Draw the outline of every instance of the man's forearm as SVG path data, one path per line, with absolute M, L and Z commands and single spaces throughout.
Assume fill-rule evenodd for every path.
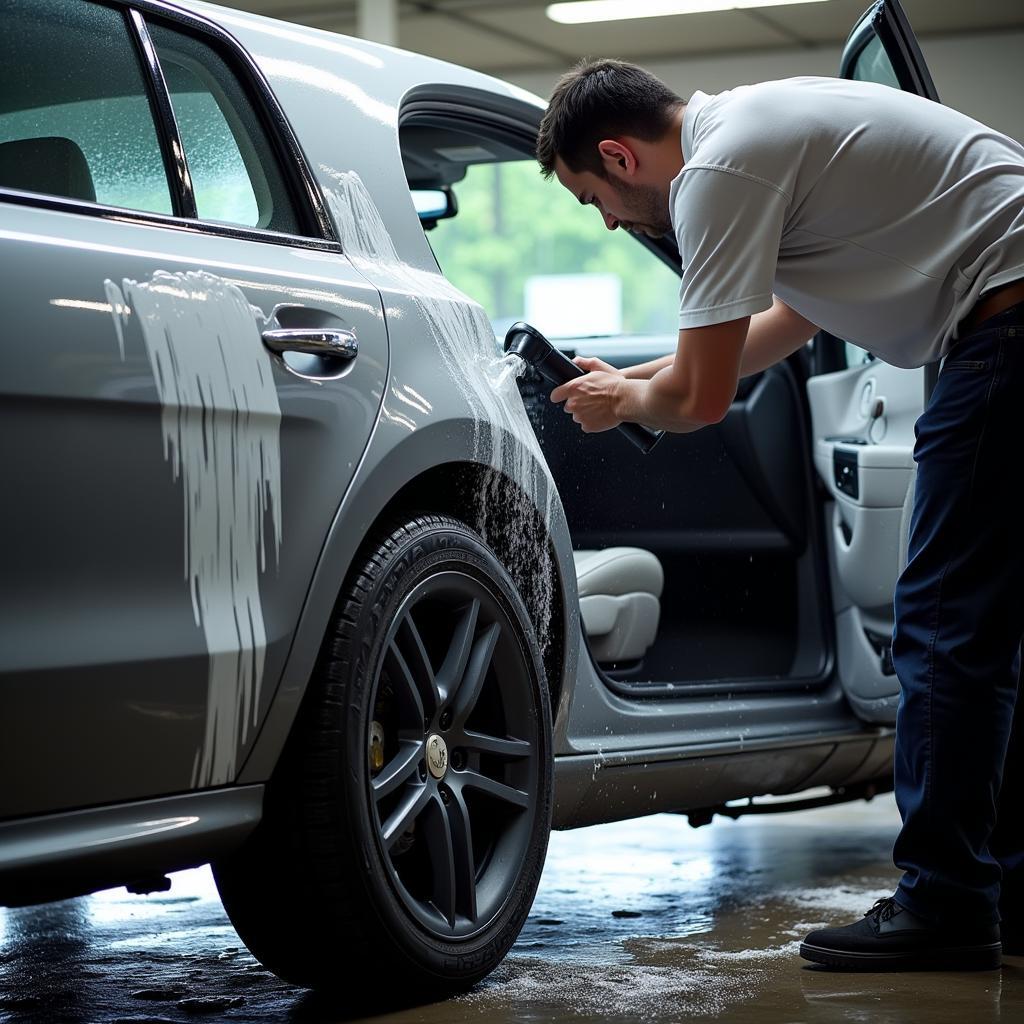
M 675 357 L 674 352 L 663 357 L 630 367 L 625 368 L 622 372 L 627 379 L 640 380 L 649 380 L 659 371 L 672 364 Z
M 671 370 L 664 366 L 660 381 L 657 373 L 649 379 L 630 380 L 622 385 L 615 413 L 624 421 L 637 422 L 656 430 L 667 430 L 674 433 L 689 433 L 708 425 L 709 419 L 699 417 L 688 399 L 680 396 L 677 390 L 668 386 Z
M 759 372 L 780 361 L 798 349 L 818 331 L 817 327 L 802 317 L 776 297 L 772 308 L 751 317 L 740 369 L 740 376 L 745 377 Z M 650 380 L 660 371 L 674 364 L 675 352 L 665 356 L 626 368 L 621 373 L 629 380 Z

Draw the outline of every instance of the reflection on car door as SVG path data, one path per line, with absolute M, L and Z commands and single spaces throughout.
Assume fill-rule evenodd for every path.
M 0 788 L 0 817 L 100 804 L 229 783 L 236 776 L 272 695 L 324 537 L 369 437 L 381 394 L 387 351 L 379 297 L 330 243 L 316 239 L 280 159 L 224 58 L 224 42 L 152 20 L 152 38 L 166 61 L 173 108 L 185 126 L 201 116 L 206 131 L 181 137 L 197 188 L 185 197 L 212 226 L 206 231 L 189 219 L 177 177 L 164 171 L 143 63 L 135 59 L 129 21 L 111 6 L 15 3 L 2 64 L 18 81 L 19 112 L 0 114 L 0 250 L 8 299 L 0 360 L 1 469 L 9 491 L 1 513 L 6 583 L 0 592 L 0 694 L 4 706 L 0 773 L 19 784 Z M 260 334 L 279 327 L 357 338 L 358 356 L 342 361 L 292 353 L 271 355 Z M 18 179 L 3 156 L 7 146 L 20 149 Z M 58 79 L 46 69 L 73 65 L 79 73 Z
M 894 588 L 903 561 L 913 489 L 914 423 L 922 411 L 934 369 L 904 370 L 870 359 L 834 372 L 813 376 L 808 383 L 817 468 L 831 495 L 827 515 L 840 678 L 856 712 L 868 721 L 893 722 L 900 688 L 891 663 Z M 854 26 L 843 53 L 840 72 L 844 78 L 885 84 L 938 101 L 938 95 L 899 0 L 886 0 L 873 5 Z M 835 339 L 819 336 L 815 345 L 840 350 Z

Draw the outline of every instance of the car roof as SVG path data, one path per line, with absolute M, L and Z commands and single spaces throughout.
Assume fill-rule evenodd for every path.
M 462 85 L 523 101 L 542 110 L 547 105 L 542 98 L 513 84 L 483 73 L 436 58 L 346 35 L 283 21 L 198 0 L 175 0 L 167 5 L 194 13 L 216 23 L 236 37 L 250 36 L 257 33 L 273 35 L 289 45 L 298 59 L 304 52 L 311 62 L 319 62 L 325 53 L 349 58 L 351 77 L 381 101 L 394 101 L 416 81 Z M 393 73 L 385 77 L 375 74 L 382 66 Z
M 535 125 L 546 104 L 541 98 L 514 85 L 476 71 L 408 51 L 195 0 L 178 0 L 159 4 L 212 22 L 240 43 L 269 84 L 294 131 L 309 166 L 330 204 L 342 175 L 357 174 L 368 191 L 398 252 L 411 263 L 434 273 L 437 267 L 413 208 L 400 151 L 397 123 L 403 100 L 413 92 L 437 86 L 472 91 L 496 109 L 518 108 Z

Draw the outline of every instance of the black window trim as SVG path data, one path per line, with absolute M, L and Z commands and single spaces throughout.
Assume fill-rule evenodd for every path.
M 138 10 L 126 8 L 125 12 L 138 54 L 145 70 L 147 90 L 151 109 L 156 125 L 172 198 L 172 206 L 176 216 L 189 219 L 198 219 L 198 213 L 190 171 L 163 71 L 145 19 Z
M 0 185 L 0 201 L 125 222 L 146 224 L 194 233 L 335 252 L 342 250 L 319 186 L 287 118 L 260 69 L 237 40 L 228 31 L 208 19 L 159 0 L 131 0 L 130 4 L 97 0 L 101 5 L 117 7 L 124 14 L 128 33 L 142 59 L 148 97 L 153 110 L 171 195 L 173 214 L 165 214 L 10 188 Z M 158 79 L 154 80 L 145 40 L 156 58 L 144 19 L 143 14 L 151 13 L 205 38 L 224 54 L 230 69 L 235 73 L 266 133 L 305 233 L 301 235 L 203 220 L 177 212 L 188 208 L 182 174 L 188 181 L 187 191 L 191 193 L 191 182 L 162 72 L 157 62 Z M 174 152 L 175 144 L 182 155 L 180 168 Z M 168 107 L 164 110 L 161 91 Z M 190 205 L 195 209 L 194 194 Z
M 340 253 L 343 249 L 337 241 L 311 237 L 190 219 L 164 214 L 40 193 L 31 192 L 0 186 L 0 202 L 89 216 L 120 222 L 145 224 L 154 227 L 174 229 L 187 233 L 224 237 Z

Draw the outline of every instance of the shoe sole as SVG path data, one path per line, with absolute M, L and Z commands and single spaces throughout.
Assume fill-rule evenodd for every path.
M 802 958 L 826 966 L 847 971 L 977 971 L 998 969 L 1001 965 L 1001 943 L 996 943 L 982 946 L 948 947 L 901 952 L 867 952 L 843 951 L 802 943 L 799 951 Z

